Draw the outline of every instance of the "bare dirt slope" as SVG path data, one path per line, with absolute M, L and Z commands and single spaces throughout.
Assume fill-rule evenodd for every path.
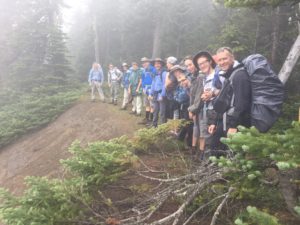
M 62 169 L 59 162 L 60 159 L 64 159 L 70 156 L 67 150 L 71 143 L 77 139 L 84 145 L 90 142 L 101 140 L 106 140 L 124 135 L 130 135 L 140 127 L 137 124 L 138 118 L 123 111 L 119 111 L 119 107 L 104 103 L 96 102 L 92 103 L 87 100 L 82 100 L 75 105 L 60 116 L 53 122 L 46 127 L 38 131 L 26 135 L 14 143 L 1 149 L 0 150 L 0 186 L 5 187 L 16 193 L 20 193 L 24 188 L 24 177 L 29 176 L 48 176 L 55 177 L 59 175 Z

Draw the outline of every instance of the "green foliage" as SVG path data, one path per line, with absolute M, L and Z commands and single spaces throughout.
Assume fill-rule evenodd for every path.
M 227 168 L 226 176 L 229 178 L 231 185 L 235 187 L 235 194 L 238 199 L 249 200 L 256 204 L 262 205 L 269 208 L 275 209 L 280 206 L 279 202 L 283 202 L 282 198 L 278 189 L 279 188 L 275 186 L 278 181 L 278 175 L 275 169 L 284 170 L 299 168 L 300 162 L 300 153 L 299 149 L 300 143 L 300 123 L 294 122 L 291 128 L 285 131 L 281 134 L 277 134 L 267 133 L 263 134 L 258 132 L 254 127 L 249 129 L 239 127 L 240 132 L 230 136 L 230 137 L 222 141 L 227 144 L 234 153 L 234 157 L 230 159 L 222 157 L 218 159 L 215 157 L 211 157 L 212 161 L 218 164 L 218 166 Z M 268 224 L 256 222 L 255 224 Z M 255 210 L 252 214 L 264 216 L 260 214 L 254 214 Z M 277 202 L 276 206 L 273 202 Z
M 289 96 L 289 97 L 285 102 L 283 105 L 282 114 L 279 119 L 274 125 L 270 131 L 270 132 L 275 134 L 277 133 L 281 133 L 288 129 L 292 127 L 292 125 L 290 121 L 296 121 L 298 118 L 299 109 L 300 105 L 299 98 L 300 96 L 298 95 L 294 95 L 296 96 Z
M 89 195 L 83 195 L 78 187 L 78 182 L 65 182 L 56 179 L 50 180 L 46 178 L 32 177 L 26 177 L 26 183 L 28 187 L 23 196 L 19 197 L 14 196 L 7 191 L 3 189 L 0 190 L 0 218 L 8 225 L 25 225 L 29 224 L 42 225 L 66 224 L 68 221 L 77 220 L 83 215 L 84 209 L 82 206 L 82 202 L 86 202 L 90 201 Z
M 263 175 L 264 169 L 272 167 L 273 162 L 276 162 L 279 169 L 286 169 L 297 168 L 300 163 L 299 151 L 300 141 L 300 125 L 298 122 L 294 122 L 292 128 L 287 130 L 282 134 L 275 135 L 270 133 L 266 133 L 264 134 L 260 133 L 253 127 L 249 129 L 239 127 L 240 132 L 233 135 L 222 141 L 229 146 L 235 153 L 233 161 L 223 158 L 218 159 L 212 158 L 213 161 L 217 162 L 220 166 L 224 166 L 232 169 L 242 174 L 247 174 L 247 179 L 251 180 L 260 179 Z
M 61 86 L 58 90 L 55 90 L 56 87 L 45 89 L 44 88 L 34 89 L 32 93 L 15 92 L 8 90 L 3 91 L 0 95 L 1 102 L 0 113 L 0 147 L 4 146 L 27 132 L 40 127 L 50 122 L 55 118 L 80 97 L 83 91 L 83 88 L 79 86 L 72 88 L 66 86 L 65 90 L 61 90 Z M 3 100 L 1 96 L 5 96 Z
M 173 144 L 178 144 L 171 140 L 173 139 L 170 134 L 170 131 L 175 130 L 187 123 L 182 120 L 172 120 L 167 123 L 160 125 L 156 128 L 146 129 L 141 129 L 136 132 L 133 138 L 130 142 L 130 146 L 135 150 L 148 151 L 148 150 L 159 149 L 169 149 L 175 145 Z
M 235 220 L 235 224 L 238 225 L 280 225 L 277 218 L 265 212 L 263 212 L 257 209 L 256 207 L 248 206 L 247 209 L 247 214 L 243 216 L 243 219 L 239 218 Z
M 87 148 L 84 149 L 81 147 L 79 142 L 74 142 L 69 150 L 74 156 L 66 160 L 62 160 L 61 162 L 72 174 L 80 176 L 86 183 L 87 185 L 96 184 L 96 185 L 103 184 L 114 181 L 128 169 L 131 167 L 135 160 L 135 158 L 131 152 L 126 149 L 128 148 L 124 145 L 117 144 L 110 142 L 96 142 L 89 144 Z
M 42 225 L 78 224 L 84 217 L 86 222 L 96 219 L 90 216 L 89 211 L 94 203 L 95 193 L 101 193 L 100 189 L 106 184 L 116 180 L 119 176 L 125 173 L 135 162 L 135 158 L 132 153 L 126 150 L 126 146 L 109 142 L 99 142 L 91 143 L 88 147 L 84 149 L 80 147 L 79 142 L 74 142 L 69 151 L 75 155 L 72 158 L 61 161 L 72 175 L 71 178 L 62 180 L 33 177 L 26 178 L 27 189 L 23 195 L 19 197 L 14 196 L 4 189 L 0 190 L 0 218 L 8 225 L 25 225 L 29 224 Z M 105 205 L 110 208 L 109 200 L 104 200 Z M 97 199 L 98 203 L 101 200 Z

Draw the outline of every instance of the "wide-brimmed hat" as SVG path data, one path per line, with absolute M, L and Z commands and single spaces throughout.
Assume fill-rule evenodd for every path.
M 128 64 L 126 62 L 122 63 L 123 68 L 125 66 L 129 67 L 128 66 Z
M 208 60 L 212 62 L 212 67 L 215 68 L 217 64 L 216 63 L 214 59 L 210 53 L 206 51 L 201 51 L 197 53 L 193 58 L 193 63 L 198 70 L 199 70 L 199 67 L 197 62 L 200 57 L 204 57 L 208 59 Z
M 152 61 L 148 58 L 146 57 L 142 57 L 144 58 L 141 58 L 141 62 L 150 62 Z
M 165 65 L 165 62 L 160 58 L 156 58 L 151 62 L 154 64 L 156 63 L 154 62 L 159 62 L 163 65 Z
M 179 70 L 183 72 L 187 71 L 186 70 L 186 68 L 182 66 L 178 65 L 173 66 L 170 70 L 170 73 L 174 73 L 175 71 Z

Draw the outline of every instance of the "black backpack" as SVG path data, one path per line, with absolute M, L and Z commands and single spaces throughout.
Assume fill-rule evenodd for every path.
M 284 86 L 275 73 L 271 68 L 266 58 L 259 54 L 255 54 L 249 56 L 242 61 L 244 67 L 240 68 L 233 72 L 230 78 L 225 80 L 222 89 L 220 93 L 216 98 L 214 102 L 214 108 L 216 112 L 220 113 L 224 113 L 230 109 L 233 105 L 233 95 L 232 80 L 236 72 L 241 69 L 245 69 L 250 77 L 251 85 L 252 98 L 251 113 L 251 125 L 256 127 L 260 132 L 267 132 L 273 125 L 281 114 L 282 105 L 284 100 Z

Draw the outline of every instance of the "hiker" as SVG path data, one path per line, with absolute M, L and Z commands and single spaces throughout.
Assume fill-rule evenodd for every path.
M 113 64 L 109 64 L 108 79 L 108 84 L 110 88 L 111 98 L 111 104 L 117 105 L 118 95 L 119 90 L 120 86 L 120 82 L 122 78 L 122 73 L 116 66 L 115 68 Z
M 166 59 L 166 63 L 167 71 L 165 84 L 166 92 L 166 102 L 167 106 L 166 113 L 168 119 L 178 119 L 179 117 L 179 110 L 177 106 L 176 108 L 176 103 L 174 100 L 174 92 L 175 92 L 178 85 L 177 79 L 175 78 L 173 74 L 169 73 L 172 67 L 176 65 L 178 61 L 176 57 L 171 56 Z
M 186 72 L 186 68 L 182 66 L 176 65 L 171 68 L 170 73 L 177 79 L 178 83 L 174 96 L 174 100 L 178 106 L 179 113 L 178 115 L 178 119 L 183 119 L 187 121 L 189 120 L 189 116 L 188 109 L 190 101 L 189 90 L 190 86 L 190 82 L 187 77 L 185 73 Z M 188 123 L 188 124 L 182 127 L 178 132 L 177 136 L 178 140 L 184 141 L 186 137 L 188 137 L 187 138 L 186 142 L 188 147 L 192 147 L 192 139 L 193 125 L 192 123 Z
M 165 86 L 166 72 L 163 68 L 164 64 L 163 60 L 160 58 L 155 58 L 154 61 L 154 66 L 156 70 L 155 76 L 152 82 L 152 84 L 149 99 L 153 101 L 154 106 L 153 121 L 152 125 L 153 127 L 157 127 L 158 123 L 158 119 L 160 119 L 160 124 L 165 123 L 166 123 L 167 120 L 166 115 L 166 93 Z
M 105 100 L 105 98 L 103 92 L 102 87 L 104 80 L 104 76 L 103 71 L 100 64 L 96 63 L 93 63 L 92 67 L 90 70 L 88 78 L 89 85 L 91 86 L 91 101 L 95 102 L 95 89 L 97 89 L 101 101 L 104 102 Z
M 132 104 L 133 102 L 133 106 L 131 114 L 135 114 L 137 116 L 141 116 L 142 108 L 142 70 L 138 67 L 138 63 L 136 62 L 132 62 L 132 67 L 129 78 L 129 93 L 133 99 Z
M 129 102 L 129 96 L 128 92 L 129 86 L 129 82 L 130 72 L 129 67 L 127 63 L 123 63 L 122 65 L 123 71 L 122 81 L 121 86 L 122 87 L 124 91 L 123 92 L 123 101 L 122 105 L 121 110 L 126 110 L 127 106 Z
M 152 64 L 151 65 L 151 60 L 146 57 L 143 57 L 141 60 L 143 69 L 142 82 L 144 106 L 145 108 L 145 118 L 140 123 L 140 124 L 151 125 L 153 120 L 153 114 L 154 108 L 153 101 L 149 99 L 149 97 L 151 89 L 152 81 L 155 75 L 156 71 L 156 70 Z
M 236 61 L 232 50 L 228 47 L 223 47 L 217 50 L 217 55 L 218 65 L 222 73 L 221 75 L 229 82 L 231 78 L 233 95 L 230 101 L 232 103 L 229 109 L 224 113 L 223 118 L 223 123 L 224 125 L 223 130 L 228 134 L 237 133 L 237 126 L 240 125 L 247 127 L 250 127 L 251 123 L 250 113 L 251 111 L 251 84 L 249 76 L 244 68 L 242 64 Z M 209 132 L 212 133 L 216 130 L 216 124 L 212 124 L 209 128 Z M 223 87 L 226 85 L 224 83 Z
M 195 156 L 200 160 L 204 160 L 204 155 L 207 139 L 211 136 L 208 132 L 208 126 L 213 123 L 216 119 L 217 114 L 213 109 L 212 101 L 214 96 L 213 93 L 217 93 L 221 88 L 221 81 L 216 82 L 216 77 L 218 77 L 218 71 L 214 68 L 216 68 L 216 63 L 210 53 L 205 51 L 201 51 L 195 55 L 193 59 L 193 62 L 195 66 L 201 73 L 203 77 L 202 82 L 203 89 L 202 93 L 196 93 L 201 95 L 201 104 L 196 115 L 196 123 L 198 123 L 199 131 L 199 156 Z
M 200 76 L 199 78 L 198 75 L 199 73 L 193 62 L 193 56 L 189 55 L 184 58 L 183 62 L 188 71 L 187 77 L 189 81 L 189 86 L 190 106 L 194 104 L 196 93 L 198 86 L 202 87 L 203 86 L 203 82 Z M 190 150 L 192 155 L 196 153 L 197 148 L 197 144 L 199 136 L 199 131 L 198 122 L 196 122 L 196 114 L 190 113 L 189 114 L 189 119 L 193 121 L 188 129 L 191 129 L 192 137 L 192 141 Z

